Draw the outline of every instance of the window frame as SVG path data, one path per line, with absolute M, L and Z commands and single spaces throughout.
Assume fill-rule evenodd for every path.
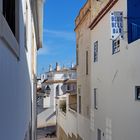
M 98 95 L 97 90 L 99 89 L 95 88 L 94 89 L 94 109 L 97 110 L 98 110 L 98 96 L 97 93 Z
M 80 94 L 79 96 L 79 105 L 78 103 L 79 111 L 78 109 L 80 115 L 81 113 L 82 115 L 82 98 Z
M 94 63 L 97 62 L 98 62 L 98 41 L 95 41 L 94 44 L 94 49 L 93 47 L 94 55 Z
M 71 89 L 71 88 L 70 84 L 67 84 L 67 91 L 70 91 Z
M 10 0 L 3 0 L 3 12 L 2 10 L 3 15 L 7 22 L 11 30 L 15 37 L 16 33 L 16 25 L 15 27 L 16 21 L 16 15 L 15 17 L 16 13 L 16 0 L 8 1 Z
M 76 64 L 79 65 L 79 47 L 77 43 L 76 48 Z
M 118 38 L 114 40 L 112 40 L 112 55 L 116 54 L 116 53 L 120 52 L 120 39 Z M 119 41 L 119 45 L 118 43 Z
M 79 114 L 82 114 L 82 102 L 81 89 L 81 85 L 78 85 L 77 94 L 77 101 L 78 105 L 77 106 L 77 110 Z
M 140 101 L 140 86 L 135 86 L 135 99 L 136 101 Z M 138 90 L 139 90 L 139 93 L 138 93 Z M 139 95 L 138 95 L 139 94 Z
M 25 13 L 24 17 L 25 21 L 24 33 L 25 43 L 25 48 L 27 52 L 28 50 L 28 34 L 30 33 L 27 32 L 29 27 L 29 14 L 28 16 L 29 12 L 29 9 L 27 1 L 25 1 Z
M 19 50 L 20 52 L 19 47 L 19 42 L 18 44 L 19 38 L 19 1 L 15 1 L 15 36 L 11 29 L 3 14 L 3 0 L 0 0 L 0 38 L 8 48 L 14 55 L 18 60 L 19 58 L 20 53 Z
M 60 95 L 60 86 L 59 83 L 56 87 L 56 97 Z
M 97 140 L 101 140 L 102 138 L 102 133 L 101 129 L 97 129 Z
M 89 54 L 87 50 L 86 52 L 86 75 L 88 75 L 89 71 L 88 73 L 89 70 L 89 66 L 88 68 L 89 64 L 88 66 L 89 60 L 88 61 Z

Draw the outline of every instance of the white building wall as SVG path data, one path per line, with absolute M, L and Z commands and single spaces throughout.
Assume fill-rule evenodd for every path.
M 5 140 L 11 139 L 16 140 L 23 140 L 25 136 L 25 133 L 28 131 L 29 123 L 31 120 L 31 86 L 29 73 L 25 49 L 23 41 L 24 35 L 23 37 L 24 29 L 23 17 L 22 12 L 24 11 L 20 10 L 22 11 L 20 15 L 20 39 L 19 43 L 20 51 L 20 60 L 18 60 L 8 48 L 6 44 L 4 43 L 2 39 L 0 39 L 0 67 L 1 65 L 0 74 L 1 79 L 0 82 L 1 87 L 0 90 L 1 95 L 0 102 L 0 108 L 1 112 L 0 119 L 0 125 L 1 123 L 0 132 L 1 132 L 0 139 Z M 20 9 L 22 8 L 21 5 L 22 5 L 20 2 Z
M 56 96 L 60 96 L 64 94 L 63 87 L 62 89 L 63 83 L 63 82 L 47 84 L 47 83 L 43 82 L 45 83 L 42 83 L 43 90 L 47 85 L 49 85 L 50 89 L 51 89 L 49 97 L 50 97 L 49 101 L 49 105 L 48 103 L 48 99 L 47 98 L 45 99 L 44 97 L 43 101 L 44 105 L 51 106 L 45 109 L 45 108 L 44 106 L 44 111 L 43 111 L 37 115 L 37 128 L 45 127 L 51 125 L 55 125 L 56 123 L 56 114 L 53 113 L 56 113 Z M 55 81 L 62 80 L 62 82 L 65 78 L 66 80 L 65 74 L 70 74 L 70 73 L 72 74 L 72 78 L 75 79 L 76 79 L 76 71 L 73 71 L 69 70 L 68 72 L 62 71 L 57 71 L 59 72 L 55 71 L 47 72 L 44 74 L 41 75 L 45 75 L 45 78 L 51 81 L 53 80 Z M 59 95 L 56 95 L 56 87 L 59 86 Z M 51 116 L 53 117 L 48 117 Z M 55 115 L 52 115 L 53 114 Z M 51 119 L 48 119 L 49 118 Z
M 61 96 L 63 92 L 62 91 L 61 86 L 64 84 L 60 83 L 56 83 L 58 84 L 53 84 L 49 85 L 51 90 L 49 97 L 50 99 L 49 98 L 49 103 L 48 105 L 48 100 L 44 98 L 43 101 L 45 106 L 46 104 L 50 107 L 47 107 L 46 110 L 44 105 L 44 108 L 45 110 L 39 114 L 38 114 L 37 118 L 38 122 L 37 120 L 37 126 L 38 128 L 45 127 L 51 125 L 55 125 L 56 123 L 56 116 L 54 113 L 55 113 L 56 109 L 56 89 L 57 85 L 59 85 L 60 93 Z M 53 114 L 54 114 L 52 117 L 52 118 L 50 117 L 50 119 L 47 118 Z
M 77 112 L 74 111 L 69 109 L 68 106 L 69 106 L 68 97 L 69 96 L 67 93 L 66 98 L 66 102 L 67 104 L 66 111 L 67 109 L 66 114 L 61 111 L 59 107 L 60 106 L 58 106 L 57 110 L 58 109 L 57 123 L 63 130 L 68 137 L 69 134 L 72 138 L 72 134 L 74 134 L 77 138 L 78 130 L 77 122 L 78 124 L 77 119 Z M 58 99 L 58 105 L 59 105 L 59 102 L 61 102 L 61 98 L 59 101 Z
M 1 129 L 0 127 L 1 134 L 0 138 L 4 140 L 11 139 L 17 140 L 21 139 L 24 139 L 24 136 L 28 128 L 29 123 L 31 120 L 31 93 L 30 81 L 29 74 L 27 70 L 28 68 L 25 53 L 21 53 L 21 61 L 18 61 L 13 54 L 9 51 L 4 43 L 0 40 L 0 63 L 1 67 L 0 72 L 0 77 L 4 80 L 0 80 L 1 89 L 0 108 L 1 112 L 0 119 Z M 20 45 L 20 47 L 25 47 L 21 45 Z M 24 59 L 25 61 L 22 60 Z
M 61 73 L 55 73 L 54 76 L 54 80 L 59 80 L 63 79 L 63 75 L 65 74 Z
M 35 126 L 36 128 L 35 121 L 35 116 L 32 119 L 31 116 L 35 115 L 33 110 L 31 112 L 31 104 L 35 101 L 33 96 L 35 89 L 34 90 L 35 84 L 32 75 L 32 66 L 31 68 L 32 60 L 31 50 L 32 48 L 32 34 L 36 34 L 35 33 L 31 25 L 33 21 L 31 14 L 30 4 L 28 0 L 27 3 L 29 9 L 28 18 L 29 24 L 28 22 L 29 27 L 28 32 L 27 49 L 26 51 L 25 44 L 25 31 L 24 33 L 25 28 L 25 24 L 24 19 L 25 9 L 26 5 L 25 0 L 21 0 L 23 1 L 19 1 L 19 39 L 18 43 L 19 51 L 19 60 L 16 56 L 11 50 L 10 47 L 12 46 L 8 46 L 3 38 L 0 38 L 0 78 L 1 76 L 0 85 L 0 111 L 1 109 L 0 122 L 1 126 L 0 127 L 0 139 L 3 140 L 31 140 L 29 137 L 30 129 L 32 126 L 32 131 L 36 132 L 35 131 Z M 34 39 L 34 47 L 36 51 L 36 42 Z M 36 54 L 34 60 L 36 63 Z M 12 37 L 7 39 L 12 40 Z M 2 28 L 3 27 L 0 27 L 0 32 Z M 34 137 L 32 137 L 33 139 L 34 140 Z
M 51 108 L 47 108 L 49 109 L 46 109 L 42 112 L 39 114 L 38 113 L 37 120 L 38 120 L 37 123 L 37 128 L 43 128 L 47 126 L 52 126 L 56 124 L 56 118 L 55 114 L 52 116 L 51 116 L 54 112 L 55 111 Z
M 81 113 L 78 113 L 77 119 L 78 123 L 78 133 L 81 138 L 83 138 L 83 140 L 89 140 L 90 138 L 90 109 L 91 105 L 90 98 L 90 90 L 91 68 L 90 62 L 91 60 L 91 45 L 90 30 L 89 28 L 91 15 L 88 11 L 86 16 L 79 20 L 81 20 L 81 21 L 76 30 L 76 34 L 78 50 L 78 56 L 77 75 L 77 94 L 78 112 L 79 110 L 79 95 L 80 93 L 81 99 Z M 86 58 L 86 54 L 88 51 L 88 64 L 85 63 L 87 63 Z M 88 74 L 86 71 L 86 65 L 88 65 Z M 78 92 L 80 88 L 80 92 L 79 94 Z M 83 16 L 81 12 L 81 17 Z M 90 8 L 89 6 L 89 10 L 90 12 Z M 83 10 L 85 8 L 84 6 Z
M 95 135 L 91 137 L 91 140 L 96 139 L 97 135 L 97 129 L 101 129 L 102 133 L 102 139 L 109 140 L 138 140 L 140 136 L 139 129 L 140 131 L 139 119 L 140 115 L 139 106 L 139 102 L 135 100 L 135 86 L 140 85 L 140 77 L 139 79 L 140 74 L 139 70 L 140 66 L 139 57 L 140 48 L 139 43 L 140 45 L 140 39 L 130 44 L 127 43 L 127 34 L 126 32 L 124 38 L 125 39 L 121 40 L 120 51 L 119 53 L 112 55 L 112 42 L 110 39 L 110 17 L 109 13 L 112 11 L 123 11 L 125 17 L 127 13 L 126 1 L 119 0 L 115 5 L 101 20 L 91 32 L 92 46 L 92 59 L 93 57 L 93 43 L 98 40 L 99 47 L 98 56 L 98 62 L 95 63 L 91 62 L 92 68 L 92 90 L 97 87 L 98 91 L 98 110 L 94 110 L 95 131 L 90 135 L 95 134 Z M 124 17 L 124 27 L 125 25 L 124 31 L 126 28 L 126 20 Z

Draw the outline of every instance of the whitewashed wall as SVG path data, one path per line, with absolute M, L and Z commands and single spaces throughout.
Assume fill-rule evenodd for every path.
M 56 113 L 56 88 L 59 84 L 59 96 L 63 95 L 63 88 L 62 90 L 63 83 L 62 82 L 58 83 L 54 83 L 50 84 L 43 83 L 42 86 L 45 87 L 46 87 L 48 84 L 51 90 L 50 95 L 49 94 L 50 100 L 48 105 L 48 100 L 44 98 L 43 100 L 44 104 L 49 106 L 51 106 L 45 109 L 44 107 L 44 111 L 43 111 L 39 114 L 37 116 L 37 126 L 38 128 L 45 127 L 51 125 L 55 125 L 56 123 L 56 115 L 53 115 L 52 118 L 48 119 L 50 115 L 51 116 L 55 111 Z M 61 72 L 54 71 L 50 72 L 46 72 L 45 74 L 41 74 L 47 79 L 50 80 L 63 80 L 67 78 L 63 76 L 67 73 L 72 73 L 72 78 L 75 79 L 76 79 L 76 72 L 74 71 L 64 72 L 66 71 L 62 72 L 64 71 Z
M 90 135 L 95 134 L 91 139 L 96 139 L 97 130 L 98 128 L 102 130 L 102 139 L 109 140 L 138 140 L 140 137 L 140 132 L 139 134 L 140 127 L 139 123 L 140 112 L 139 107 L 140 105 L 138 101 L 135 101 L 135 86 L 140 84 L 140 63 L 139 59 L 140 59 L 139 55 L 140 49 L 140 39 L 128 45 L 127 40 L 127 32 L 125 35 L 124 40 L 121 40 L 120 52 L 116 54 L 112 55 L 112 42 L 110 39 L 110 22 L 109 18 L 110 18 L 109 12 L 114 11 L 124 11 L 124 17 L 127 15 L 126 1 L 122 1 L 120 0 L 104 17 L 92 31 L 91 35 L 92 43 L 92 60 L 93 58 L 93 43 L 98 40 L 99 44 L 98 59 L 98 63 L 91 63 L 92 67 L 92 92 L 94 88 L 98 88 L 98 110 L 94 110 L 95 131 Z M 125 26 L 124 31 L 126 28 L 126 18 L 124 18 L 124 26 Z M 103 137 L 103 133 L 105 134 Z
M 78 26 L 76 30 L 76 34 L 78 49 L 78 56 L 79 63 L 77 66 L 77 90 L 78 91 L 80 87 L 81 103 L 81 114 L 78 114 L 77 118 L 78 122 L 78 133 L 81 138 L 83 138 L 83 140 L 90 140 L 90 134 L 89 136 L 90 128 L 90 90 L 91 82 L 90 84 L 91 74 L 91 64 L 90 66 L 91 58 L 91 42 L 89 24 L 90 26 L 90 12 L 80 21 L 82 21 L 80 25 L 78 25 L 79 27 Z M 88 50 L 88 74 L 86 74 L 86 54 Z M 77 101 L 78 105 L 79 105 L 79 93 L 77 91 Z M 79 106 L 78 107 L 78 111 L 79 110 Z
M 19 61 L 17 58 L 12 52 L 2 38 L 0 38 L 0 79 L 1 77 L 0 84 L 0 111 L 1 109 L 0 122 L 1 126 L 0 127 L 0 139 L 5 140 L 11 139 L 12 140 L 23 140 L 27 138 L 27 140 L 29 140 L 29 128 L 32 124 L 31 119 L 31 104 L 33 101 L 33 91 L 34 93 L 33 84 L 31 70 L 31 64 L 32 58 L 31 60 L 32 36 L 32 32 L 35 33 L 32 30 L 31 25 L 31 12 L 29 3 L 28 2 L 29 14 L 29 20 L 28 18 L 29 24 L 29 28 L 28 32 L 29 36 L 28 40 L 27 51 L 25 48 L 25 40 L 24 27 L 25 25 L 24 20 L 25 4 L 25 0 L 21 0 L 23 1 L 19 1 L 19 12 L 19 43 L 18 41 L 19 46 L 18 46 L 20 51 L 19 56 Z M 8 38 L 9 40 L 12 38 Z M 33 125 L 35 126 L 35 122 Z
M 69 110 L 68 105 L 69 107 L 68 103 L 69 105 L 68 99 L 68 95 L 66 95 L 66 101 L 67 105 L 66 110 L 67 110 L 65 115 L 60 109 L 59 106 L 58 107 L 57 109 L 58 109 L 57 123 L 63 130 L 68 137 L 69 134 L 72 138 L 72 134 L 74 134 L 77 138 L 78 130 L 78 126 L 77 128 L 78 123 L 77 116 L 77 112 L 73 111 L 74 110 Z M 58 105 L 59 105 L 59 102 L 61 102 L 61 98 L 59 101 L 58 99 Z

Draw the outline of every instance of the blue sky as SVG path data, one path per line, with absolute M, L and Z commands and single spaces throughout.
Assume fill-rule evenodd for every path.
M 38 51 L 38 74 L 42 73 L 43 71 L 47 71 L 48 69 L 49 64 L 52 64 L 53 68 L 54 68 L 56 62 L 58 62 L 62 67 L 63 63 L 66 66 L 70 66 L 71 62 L 75 63 L 76 55 L 75 51 L 76 43 L 74 28 L 75 26 L 75 19 L 78 14 L 80 9 L 84 4 L 87 0 L 46 0 L 44 7 L 44 12 L 43 39 L 43 48 Z

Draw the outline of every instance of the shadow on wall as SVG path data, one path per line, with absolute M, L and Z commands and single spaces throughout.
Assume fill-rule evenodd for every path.
M 12 140 L 21 140 L 26 139 L 27 136 L 29 138 L 26 140 L 29 140 L 31 136 L 30 130 L 31 132 L 31 105 L 32 101 L 31 94 L 31 82 L 28 64 L 27 56 L 26 56 L 28 52 L 27 51 L 25 47 L 24 36 L 25 36 L 24 32 L 25 26 L 23 18 L 23 11 L 21 1 L 18 1 L 21 3 L 19 4 L 20 16 L 18 17 L 19 23 L 19 36 L 18 41 L 20 52 L 19 60 L 17 60 L 17 59 L 11 50 L 9 49 L 10 47 L 0 39 L 0 67 L 1 65 L 0 72 L 0 78 L 1 76 L 0 84 L 1 89 L 0 94 L 1 92 L 0 99 L 0 111 L 1 109 L 0 122 L 1 125 L 0 130 L 0 139 L 5 140 L 11 139 Z M 17 128 L 19 129 L 14 129 Z
M 52 117 L 56 116 L 56 111 L 52 113 L 46 120 L 46 122 L 50 120 Z
M 43 108 L 43 99 L 42 96 L 39 100 L 38 98 L 37 105 L 37 115 L 45 111 L 46 109 L 47 111 L 47 108 Z

